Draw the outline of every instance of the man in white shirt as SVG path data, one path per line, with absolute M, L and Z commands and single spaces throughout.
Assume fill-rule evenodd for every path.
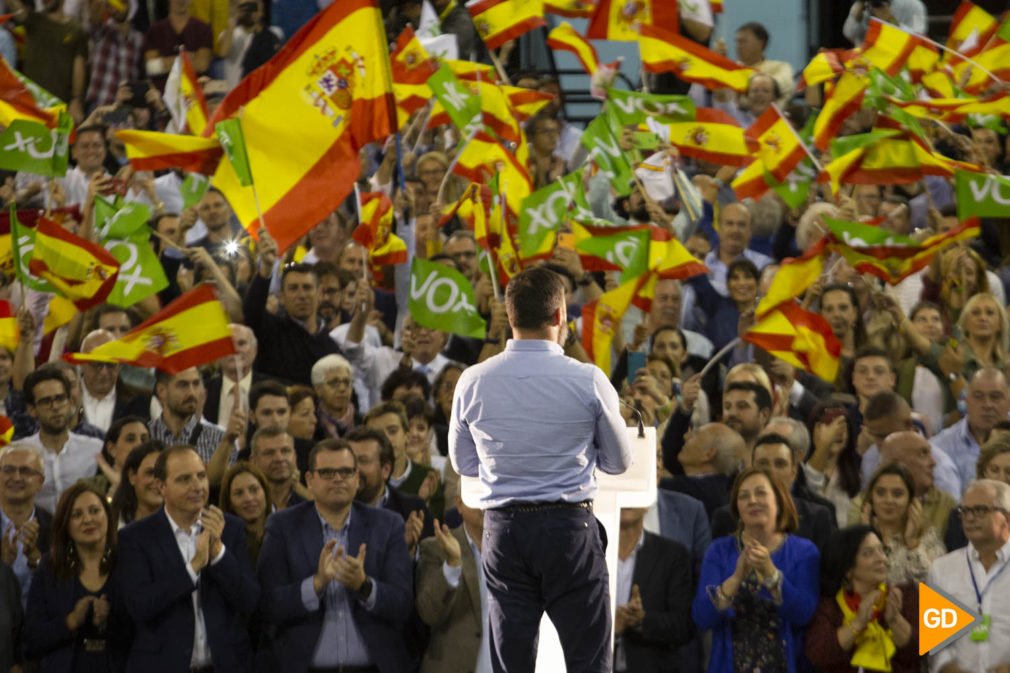
M 145 395 L 139 395 L 119 381 L 121 366 L 116 363 L 90 362 L 80 365 L 81 401 L 87 422 L 103 431 L 107 431 L 113 421 L 123 416 L 132 415 L 148 418 L 150 407 L 150 398 Z M 88 353 L 100 346 L 116 339 L 115 335 L 103 329 L 98 329 L 89 333 L 81 343 L 81 353 Z
M 969 542 L 968 548 L 956 550 L 934 561 L 927 580 L 928 586 L 942 591 L 984 617 L 988 623 L 957 639 L 929 657 L 930 673 L 966 673 L 972 671 L 1003 671 L 1010 667 L 1010 604 L 1005 600 L 1010 593 L 1010 572 L 1006 572 L 1010 557 L 1010 485 L 994 480 L 975 480 L 965 492 L 960 510 L 965 535 Z
M 23 443 L 42 448 L 45 466 L 45 479 L 36 497 L 36 503 L 49 511 L 54 511 L 63 491 L 81 478 L 94 476 L 97 464 L 95 456 L 103 449 L 100 440 L 70 432 L 71 405 L 68 384 L 60 371 L 52 369 L 32 372 L 25 380 L 24 387 L 28 414 L 39 422 L 39 432 L 23 439 Z

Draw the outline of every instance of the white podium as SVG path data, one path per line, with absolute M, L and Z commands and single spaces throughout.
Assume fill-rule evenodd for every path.
M 594 502 L 594 514 L 605 528 L 608 540 L 606 558 L 610 584 L 611 611 L 612 617 L 616 610 L 617 575 L 620 510 L 625 507 L 638 508 L 648 508 L 656 501 L 657 477 L 655 428 L 645 427 L 644 437 L 638 437 L 639 431 L 637 427 L 629 427 L 627 431 L 632 442 L 633 464 L 623 475 L 610 475 L 597 470 L 596 474 L 599 490 Z M 557 632 L 545 612 L 541 622 L 536 668 L 537 673 L 557 673 L 566 671 L 563 653 Z M 478 479 L 461 477 L 461 497 L 467 503 L 476 502 L 482 489 Z

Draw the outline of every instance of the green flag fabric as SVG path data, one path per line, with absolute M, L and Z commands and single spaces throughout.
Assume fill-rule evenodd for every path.
M 125 203 L 118 194 L 112 203 L 101 196 L 96 196 L 95 203 L 95 229 L 101 239 L 113 238 L 118 239 L 128 238 L 146 225 L 151 216 L 151 208 L 141 203 Z M 145 228 L 143 234 L 148 235 Z
M 210 177 L 190 172 L 180 186 L 180 194 L 183 199 L 183 209 L 185 209 L 196 206 L 202 199 L 210 187 Z
M 474 129 L 482 128 L 482 110 L 481 101 L 456 79 L 449 66 L 443 63 L 440 67 L 427 81 L 428 86 L 445 109 L 447 114 L 464 136 L 468 136 Z
M 226 154 L 242 186 L 248 187 L 254 184 L 240 120 L 234 118 L 219 122 L 214 126 L 220 143 Z
M 519 217 L 520 257 L 529 258 L 541 252 L 550 233 L 558 230 L 563 226 L 566 215 L 581 183 L 581 171 L 571 174 L 552 184 L 537 191 L 523 199 Z
M 414 257 L 412 261 L 409 300 L 409 310 L 413 319 L 422 326 L 464 336 L 482 339 L 486 336 L 486 323 L 477 310 L 473 287 L 463 275 L 451 267 Z
M 1010 212 L 1010 176 L 1003 176 L 959 170 L 955 172 L 958 219 L 963 220 L 970 216 L 1006 218 Z
M 696 118 L 696 108 L 690 96 L 650 94 L 607 88 L 608 101 L 607 105 L 619 126 L 637 125 L 645 122 L 647 118 L 652 117 L 662 124 L 690 121 Z
M 168 287 L 168 280 L 160 263 L 150 244 L 150 232 L 146 225 L 152 215 L 148 205 L 137 203 L 125 203 L 119 195 L 111 202 L 98 195 L 95 201 L 95 228 L 102 245 L 121 264 L 117 282 L 106 301 L 117 306 L 128 307 Z
M 20 80 L 25 87 L 32 95 L 40 108 L 52 108 L 63 104 L 64 102 L 36 83 L 18 71 L 13 71 L 18 80 Z
M 60 112 L 57 128 L 51 129 L 40 123 L 24 119 L 15 119 L 0 135 L 0 168 L 59 178 L 66 175 L 69 152 L 69 139 L 73 124 L 72 118 L 64 112 Z
M 602 172 L 606 174 L 615 190 L 620 197 L 630 195 L 633 178 L 632 165 L 626 153 L 621 150 L 618 139 L 607 115 L 603 114 L 595 118 L 582 133 L 581 142 L 587 149 L 590 156 Z
M 21 225 L 17 218 L 15 202 L 11 201 L 10 206 L 10 225 L 12 250 L 15 263 L 15 275 L 17 280 L 25 286 L 41 292 L 55 292 L 55 288 L 47 281 L 32 275 L 29 270 L 29 263 L 33 255 L 36 233 L 35 229 Z
M 623 272 L 620 281 L 621 285 L 633 278 L 643 275 L 648 269 L 650 249 L 651 233 L 649 229 L 627 231 L 610 235 L 598 235 L 587 238 L 576 243 L 576 250 L 585 255 L 605 260 L 622 268 Z

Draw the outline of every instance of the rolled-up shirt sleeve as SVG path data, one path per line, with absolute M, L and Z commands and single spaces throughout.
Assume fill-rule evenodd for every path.
M 632 465 L 632 451 L 626 423 L 620 412 L 620 404 L 618 394 L 602 370 L 596 369 L 593 382 L 594 393 L 600 407 L 596 420 L 594 439 L 597 450 L 597 461 L 599 469 L 608 474 L 622 474 Z

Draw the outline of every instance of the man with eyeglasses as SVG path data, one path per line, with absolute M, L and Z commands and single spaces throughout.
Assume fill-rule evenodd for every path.
M 0 560 L 12 567 L 21 589 L 21 603 L 26 604 L 32 575 L 38 564 L 43 550 L 48 550 L 52 518 L 51 513 L 36 505 L 35 498 L 44 481 L 44 463 L 41 451 L 36 447 L 15 443 L 0 449 L 0 533 L 2 540 L 0 547 Z
M 93 476 L 97 466 L 95 455 L 102 450 L 102 440 L 70 432 L 72 411 L 68 384 L 60 371 L 50 368 L 34 371 L 25 379 L 24 388 L 28 412 L 39 424 L 39 432 L 20 440 L 24 443 L 43 449 L 45 479 L 36 497 L 38 504 L 53 512 L 62 492 L 81 478 Z
M 473 233 L 466 230 L 459 230 L 450 235 L 443 246 L 443 253 L 453 259 L 458 270 L 475 286 L 480 277 L 480 272 L 478 262 L 478 251 Z
M 360 485 L 355 454 L 344 440 L 328 439 L 316 444 L 310 455 L 306 483 L 315 500 L 290 507 L 269 516 L 258 562 L 258 573 L 262 591 L 262 614 L 276 631 L 272 643 L 275 664 L 282 673 L 353 671 L 359 673 L 398 673 L 413 669 L 401 633 L 413 606 L 412 566 L 404 538 L 404 523 L 398 514 L 354 501 Z
M 980 479 L 972 482 L 965 492 L 959 509 L 968 546 L 951 552 L 935 560 L 928 575 L 927 584 L 970 608 L 982 617 L 982 623 L 973 627 L 971 633 L 956 639 L 929 657 L 930 673 L 963 673 L 984 671 L 1003 673 L 1010 670 L 1010 587 L 1010 499 L 1010 485 L 994 480 Z
M 119 377 L 120 365 L 116 363 L 90 362 L 80 365 L 82 402 L 85 416 L 88 422 L 106 432 L 113 421 L 124 416 L 136 416 L 148 420 L 150 413 L 150 397 L 138 395 L 121 382 Z M 116 340 L 115 336 L 102 328 L 91 332 L 82 340 L 81 353 L 87 353 L 104 344 Z

